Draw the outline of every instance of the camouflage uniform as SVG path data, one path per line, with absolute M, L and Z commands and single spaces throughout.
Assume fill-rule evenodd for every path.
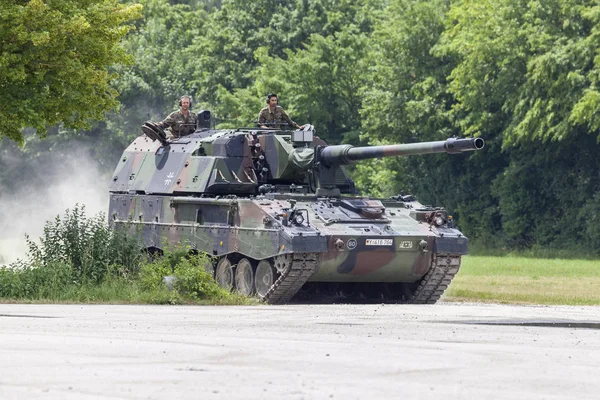
M 194 132 L 196 128 L 196 120 L 197 116 L 194 112 L 189 111 L 187 118 L 183 115 L 181 111 L 175 111 L 170 114 L 167 118 L 158 124 L 161 128 L 165 129 L 170 126 L 171 132 L 168 138 L 177 138 L 181 137 L 186 136 Z
M 282 107 L 277 105 L 273 111 L 269 106 L 264 107 L 259 113 L 258 122 L 259 125 L 264 125 L 270 128 L 285 128 L 289 126 L 284 125 L 282 126 L 278 123 L 286 123 L 290 126 L 295 128 L 299 128 L 299 125 L 293 121 L 289 117 Z

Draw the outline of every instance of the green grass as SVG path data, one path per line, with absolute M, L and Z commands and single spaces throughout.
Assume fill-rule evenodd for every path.
M 469 251 L 470 255 L 475 256 L 506 257 L 518 257 L 542 259 L 546 259 L 593 260 L 598 259 L 599 255 L 590 250 L 596 250 L 594 249 L 561 249 L 534 247 L 527 249 L 512 249 L 493 247 L 483 247 L 477 244 L 469 243 Z
M 600 260 L 547 259 L 512 256 L 502 257 L 478 256 L 464 256 L 460 273 L 472 276 L 525 276 L 532 277 L 536 276 L 541 277 L 557 276 L 564 277 L 600 277 Z
M 68 264 L 59 263 L 22 268 L 0 268 L 0 303 L 83 303 L 94 304 L 98 303 L 109 304 L 187 304 L 210 305 L 242 305 L 259 304 L 258 300 L 227 291 L 219 287 L 209 274 L 205 272 L 203 265 L 199 261 L 205 261 L 201 256 L 176 257 L 169 252 L 165 257 L 143 264 L 139 273 L 125 276 L 108 272 L 101 281 L 89 281 L 81 282 L 73 278 L 72 267 Z M 166 275 L 172 275 L 177 278 L 173 288 L 169 289 L 164 285 L 162 278 Z M 173 260 L 176 269 L 172 270 L 167 264 Z
M 516 256 L 493 257 L 489 256 L 465 256 L 463 261 L 461 269 L 446 292 L 444 299 L 450 301 L 478 301 L 525 304 L 600 305 L 600 260 L 554 259 L 545 259 Z
M 40 295 L 21 295 L 0 297 L 0 303 L 64 304 L 173 304 L 196 305 L 254 305 L 260 303 L 258 299 L 250 298 L 233 293 L 224 293 L 224 295 L 201 299 L 183 295 L 181 293 L 163 288 L 149 289 L 142 286 L 136 281 L 119 280 L 119 281 L 104 282 L 100 284 L 84 285 L 70 285 L 61 291 L 53 291 Z

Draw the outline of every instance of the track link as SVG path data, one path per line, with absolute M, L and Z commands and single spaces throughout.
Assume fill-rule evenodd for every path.
M 432 304 L 436 303 L 447 288 L 458 271 L 461 263 L 461 257 L 454 255 L 447 255 L 433 254 L 432 266 L 426 275 L 422 279 L 410 298 L 408 299 L 407 303 L 416 304 Z
M 280 271 L 281 275 L 269 290 L 263 299 L 266 302 L 270 304 L 285 304 L 295 295 L 317 269 L 319 265 L 319 253 L 294 253 L 277 257 L 275 261 L 277 266 L 277 270 Z

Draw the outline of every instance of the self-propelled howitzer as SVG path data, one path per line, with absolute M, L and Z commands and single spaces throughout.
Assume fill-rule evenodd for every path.
M 467 253 L 467 239 L 454 226 L 446 209 L 423 206 L 409 195 L 385 199 L 373 199 L 358 196 L 344 165 L 370 158 L 444 152 L 457 153 L 484 148 L 483 139 L 449 139 L 445 141 L 371 147 L 329 146 L 315 135 L 311 125 L 301 130 L 244 129 L 218 130 L 199 125 L 194 134 L 170 141 L 160 131 L 156 136 L 152 125 L 146 125 L 147 134 L 137 138 L 125 151 L 115 171 L 110 187 L 110 221 L 115 225 L 139 226 L 143 234 L 145 247 L 151 251 L 159 251 L 168 243 L 184 242 L 213 257 L 214 263 L 210 269 L 219 283 L 245 294 L 255 294 L 269 303 L 285 303 L 299 292 L 317 294 L 322 297 L 353 299 L 359 301 L 383 301 L 417 303 L 431 303 L 437 301 L 458 270 L 461 256 Z

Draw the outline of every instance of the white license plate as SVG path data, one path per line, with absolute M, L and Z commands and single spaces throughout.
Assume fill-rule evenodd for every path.
M 369 246 L 392 246 L 393 244 L 393 239 L 366 239 L 366 245 Z

